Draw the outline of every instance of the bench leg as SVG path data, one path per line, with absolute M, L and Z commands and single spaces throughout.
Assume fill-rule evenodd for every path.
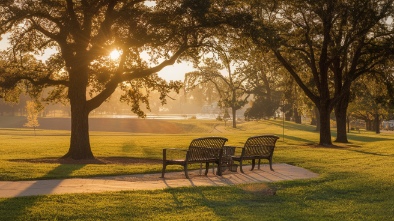
M 254 168 L 255 166 L 255 159 L 252 159 L 252 165 L 251 172 Z
M 272 168 L 272 157 L 270 157 L 269 160 L 270 170 L 273 171 L 275 170 Z
M 185 177 L 188 179 L 190 179 L 188 173 L 188 165 L 186 162 L 184 166 Z
M 164 176 L 166 168 L 166 163 L 163 163 L 162 174 L 161 178 L 164 178 Z
M 259 157 L 258 162 L 258 170 L 260 170 L 260 166 L 261 160 Z
M 163 163 L 162 174 L 161 178 L 164 178 L 165 170 L 167 165 L 166 156 L 166 149 L 163 149 L 162 151 L 163 159 Z
M 238 161 L 240 162 L 240 169 L 241 173 L 244 173 L 242 166 L 242 160 Z
M 218 167 L 217 171 L 217 175 L 220 176 L 222 176 L 222 166 L 220 162 L 218 162 L 217 166 L 218 164 L 217 168 Z
M 209 164 L 207 161 L 206 164 L 205 176 L 207 176 L 209 169 Z

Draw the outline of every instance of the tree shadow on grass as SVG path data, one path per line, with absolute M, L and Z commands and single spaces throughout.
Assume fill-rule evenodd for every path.
M 317 131 L 316 130 L 316 126 L 303 124 L 297 124 L 292 122 L 286 121 L 285 120 L 284 125 L 285 129 L 302 130 L 302 131 L 315 132 L 319 132 Z M 271 120 L 267 122 L 274 125 L 277 125 L 279 127 L 283 127 L 283 121 L 279 121 L 277 120 L 275 121 Z
M 365 142 L 371 142 L 380 141 L 393 140 L 391 139 L 386 137 L 378 136 L 370 137 L 372 136 L 365 135 L 358 133 L 348 133 L 347 136 L 349 140 Z M 285 121 L 284 128 L 287 129 L 297 130 L 310 132 L 314 132 L 318 134 L 319 132 L 315 130 L 316 126 L 301 124 L 297 124 L 290 122 Z M 269 123 L 282 127 L 284 122 L 280 121 L 269 121 Z M 285 135 L 285 139 L 287 138 L 296 140 L 300 141 L 304 141 L 305 139 L 300 138 L 296 137 L 289 137 Z M 331 135 L 333 138 L 334 141 L 337 135 L 337 134 L 334 128 L 331 132 Z M 277 135 L 280 136 L 282 140 L 282 135 Z
M 26 185 L 26 188 L 20 192 L 16 194 L 18 197 L 10 198 L 6 198 L 0 199 L 0 216 L 2 220 L 20 220 L 28 214 L 31 207 L 35 205 L 40 201 L 45 198 L 46 198 L 45 194 L 49 194 L 61 184 L 63 180 L 44 180 L 47 177 L 54 177 L 59 176 L 59 174 L 65 175 L 69 175 L 85 166 L 85 164 L 72 164 L 74 165 L 61 164 L 52 170 L 42 177 L 43 180 L 30 181 L 20 181 L 25 184 L 19 184 L 19 182 L 16 182 L 12 185 Z M 35 196 L 34 193 L 40 194 L 39 196 Z
M 308 139 L 305 139 L 301 137 L 297 137 L 288 135 L 285 134 L 284 136 L 284 140 L 285 142 L 289 140 L 294 141 L 303 142 L 307 144 L 316 144 L 316 141 Z M 283 134 L 279 135 L 278 134 L 276 135 L 280 137 L 278 140 L 279 141 L 283 141 Z
M 353 149 L 347 149 L 345 150 L 358 153 L 372 155 L 377 156 L 390 157 L 394 157 L 394 154 L 388 154 L 373 152 L 364 151 Z
M 386 137 L 376 136 L 372 137 L 359 134 L 348 134 L 347 136 L 349 140 L 365 142 L 372 142 L 381 141 L 394 140 Z M 334 133 L 332 134 L 336 136 L 336 133 Z

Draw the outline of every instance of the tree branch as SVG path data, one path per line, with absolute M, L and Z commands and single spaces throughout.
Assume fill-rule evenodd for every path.
M 127 81 L 135 79 L 140 78 L 146 77 L 154 73 L 156 73 L 163 69 L 165 67 L 171 65 L 173 65 L 175 62 L 181 55 L 184 52 L 190 47 L 185 44 L 181 46 L 180 47 L 169 59 L 165 60 L 158 65 L 154 67 L 142 70 L 136 70 L 131 72 L 125 73 L 122 76 L 122 81 Z
M 291 64 L 285 59 L 279 51 L 280 50 L 273 50 L 274 53 L 277 58 L 282 64 L 286 69 L 293 77 L 297 83 L 302 89 L 309 98 L 316 104 L 319 102 L 319 97 L 313 93 L 312 92 L 304 83 L 300 77 L 295 71 Z

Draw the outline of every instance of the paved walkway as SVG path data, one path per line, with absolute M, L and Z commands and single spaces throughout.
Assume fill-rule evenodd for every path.
M 169 188 L 200 186 L 215 186 L 232 185 L 248 183 L 275 182 L 280 181 L 300 179 L 308 179 L 317 177 L 317 174 L 302 168 L 286 164 L 273 164 L 274 171 L 270 171 L 269 166 L 265 163 L 260 170 L 249 171 L 250 166 L 244 167 L 245 174 L 238 172 L 232 172 L 228 171 L 224 172 L 222 177 L 214 175 L 210 169 L 208 176 L 200 175 L 198 170 L 189 172 L 190 179 L 186 179 L 183 172 L 176 172 L 166 173 L 165 179 L 160 178 L 160 174 L 144 174 L 90 178 L 77 178 L 58 180 L 15 181 L 0 181 L 0 198 L 6 198 L 26 196 L 39 195 L 78 193 L 93 193 L 109 191 L 151 190 Z

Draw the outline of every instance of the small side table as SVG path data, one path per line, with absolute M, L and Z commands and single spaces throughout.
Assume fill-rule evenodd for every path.
M 236 155 L 235 154 L 235 151 L 236 147 L 234 146 L 224 146 L 223 149 L 222 166 L 223 170 L 221 171 L 226 171 L 224 170 L 228 169 L 232 172 L 237 172 L 237 169 L 238 165 L 233 163 L 232 156 Z

